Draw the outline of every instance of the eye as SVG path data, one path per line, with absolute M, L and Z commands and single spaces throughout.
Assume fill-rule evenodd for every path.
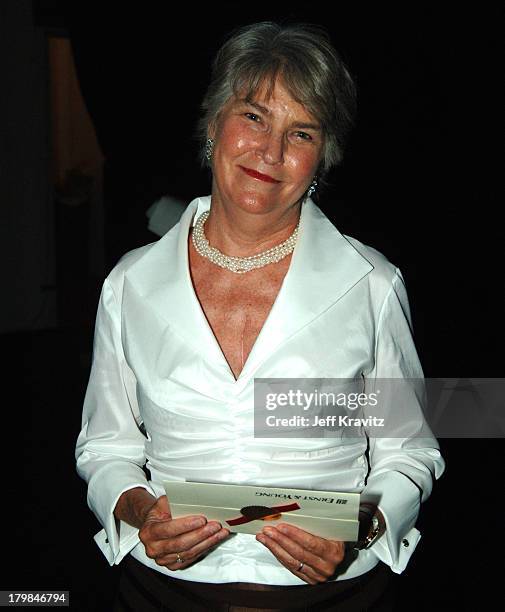
M 298 131 L 296 133 L 295 131 L 295 136 L 303 140 L 312 140 L 312 136 L 306 132 Z
M 258 122 L 260 121 L 260 117 L 254 113 L 250 112 L 246 112 L 245 115 L 247 117 L 253 121 Z

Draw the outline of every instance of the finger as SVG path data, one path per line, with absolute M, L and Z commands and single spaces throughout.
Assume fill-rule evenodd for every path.
M 276 527 L 280 533 L 295 542 L 303 548 L 315 555 L 319 556 L 325 552 L 325 544 L 326 540 L 303 530 L 293 525 L 282 523 Z
M 203 527 L 172 538 L 167 538 L 151 544 L 150 556 L 155 559 L 166 556 L 184 552 L 186 557 L 191 549 L 202 543 L 207 539 L 217 534 L 221 529 L 221 525 L 215 521 L 212 521 Z
M 266 546 L 279 561 L 283 565 L 294 574 L 309 584 L 314 585 L 327 580 L 327 578 L 316 571 L 306 562 L 298 559 L 294 557 L 289 553 L 277 542 L 264 533 L 260 532 L 256 537 L 256 539 Z M 301 572 L 299 571 L 300 563 L 303 561 L 304 565 Z
M 189 549 L 157 557 L 155 560 L 158 565 L 163 565 L 172 570 L 182 569 L 190 565 L 207 553 L 227 537 L 231 534 L 226 528 L 220 528 L 218 532 L 213 534 Z M 184 561 L 177 561 L 181 559 Z
M 279 532 L 297 543 L 306 550 L 316 556 L 334 564 L 335 566 L 341 563 L 344 557 L 345 551 L 345 543 L 341 541 L 322 538 L 303 530 L 293 525 L 282 523 L 276 527 Z
M 197 561 L 203 555 L 187 560 L 182 557 L 179 557 L 183 560 L 179 563 L 176 558 L 174 559 L 174 555 L 170 555 L 165 558 L 160 558 L 155 560 L 156 564 L 162 567 L 166 567 L 168 569 L 172 571 L 176 571 L 184 569 L 190 566 Z
M 151 519 L 147 519 L 142 527 L 141 531 L 149 531 L 152 540 L 157 540 L 170 539 L 185 533 L 191 532 L 206 525 L 207 521 L 206 517 L 199 515 L 192 515 L 175 519 L 161 520 Z
M 301 573 L 299 570 L 301 561 L 299 561 L 291 555 L 274 540 L 263 533 L 259 533 L 256 537 L 259 541 L 265 545 L 279 561 L 283 565 L 294 574 L 310 585 L 314 585 L 325 581 L 325 578 L 321 576 L 308 565 L 304 563 Z
M 221 529 L 221 524 L 215 521 L 211 521 L 203 527 L 177 536 L 163 541 L 163 547 L 165 554 L 168 553 L 186 552 L 202 543 L 207 539 L 218 533 Z
M 206 528 L 206 518 L 199 516 L 192 516 L 179 519 L 160 521 L 149 521 L 145 523 L 139 531 L 139 538 L 144 545 L 147 556 L 151 558 L 155 558 L 167 552 L 177 552 L 179 547 L 189 548 L 193 544 L 208 536 L 201 531 Z M 185 534 L 194 534 L 188 544 L 184 545 L 180 540 L 174 543 L 173 540 Z M 210 530 L 215 530 L 216 521 L 211 525 Z
M 330 554 L 330 550 L 333 544 L 326 540 L 322 540 L 324 544 L 322 551 L 322 555 L 316 555 L 302 545 L 296 542 L 273 527 L 267 527 L 262 530 L 286 551 L 294 559 L 304 563 L 312 568 L 319 576 L 323 576 L 325 581 L 334 574 L 337 563 L 335 562 L 332 554 Z M 310 537 L 319 539 L 315 535 Z

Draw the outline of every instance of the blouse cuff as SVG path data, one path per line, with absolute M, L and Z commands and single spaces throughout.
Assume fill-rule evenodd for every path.
M 390 471 L 369 478 L 367 485 L 361 495 L 361 500 L 375 504 L 384 516 L 387 531 L 369 548 L 379 560 L 391 567 L 392 571 L 399 574 L 403 572 L 421 537 L 419 531 L 414 527 L 417 519 L 420 505 L 420 490 L 409 478 L 396 471 Z
M 118 521 L 114 515 L 114 510 L 121 494 L 131 489 L 139 487 L 143 488 L 157 498 L 156 494 L 149 484 L 142 469 L 133 464 L 126 466 L 122 465 L 119 472 L 117 464 L 107 464 L 100 472 L 100 484 L 95 487 L 91 485 L 88 489 L 88 504 L 104 528 L 94 536 L 95 541 L 107 559 L 110 565 L 118 564 L 139 542 L 138 529 L 123 521 Z

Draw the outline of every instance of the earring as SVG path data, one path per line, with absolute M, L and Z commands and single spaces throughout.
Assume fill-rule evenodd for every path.
M 315 192 L 318 184 L 316 177 L 314 177 L 307 191 L 307 197 L 311 197 Z
M 206 141 L 205 150 L 205 155 L 208 162 L 210 162 L 211 161 L 214 143 L 214 139 L 210 138 L 209 137 Z

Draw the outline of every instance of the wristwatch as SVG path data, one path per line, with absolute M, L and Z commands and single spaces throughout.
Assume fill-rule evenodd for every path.
M 373 543 L 379 536 L 381 530 L 379 518 L 374 514 L 371 519 L 370 527 L 367 534 L 364 538 L 359 540 L 354 547 L 355 550 L 361 550 L 369 548 Z

